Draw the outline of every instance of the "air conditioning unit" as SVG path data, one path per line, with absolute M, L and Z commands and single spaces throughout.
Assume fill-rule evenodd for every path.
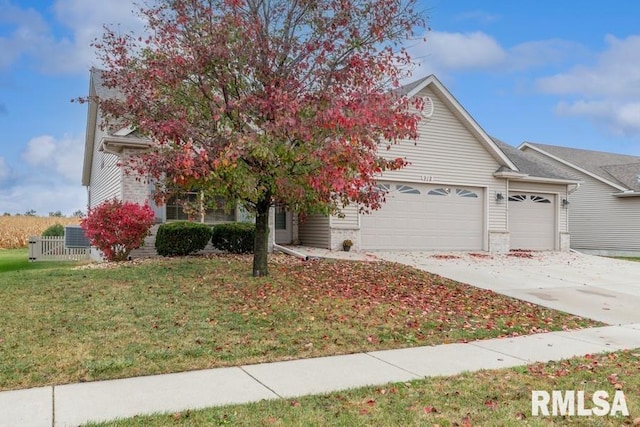
M 70 225 L 65 227 L 65 235 L 64 233 L 65 241 L 65 247 L 74 248 L 83 248 L 90 247 L 91 245 L 88 238 L 86 237 L 83 229 L 78 225 Z

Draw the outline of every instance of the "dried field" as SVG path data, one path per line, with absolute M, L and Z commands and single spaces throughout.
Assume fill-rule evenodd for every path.
M 14 249 L 28 246 L 28 236 L 38 236 L 50 226 L 59 223 L 65 225 L 76 224 L 80 224 L 80 218 L 76 217 L 47 217 L 25 216 L 0 216 L 0 249 Z

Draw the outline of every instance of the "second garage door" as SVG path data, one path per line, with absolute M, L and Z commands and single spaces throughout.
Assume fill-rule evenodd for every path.
M 482 188 L 455 186 L 407 184 L 401 183 L 380 184 L 385 190 L 389 191 L 386 202 L 381 209 L 371 214 L 361 216 L 361 249 L 377 250 L 482 250 L 484 240 L 484 192 Z
M 509 196 L 509 219 L 510 245 L 511 249 L 551 250 L 555 250 L 555 199 L 554 195 L 548 194 L 543 194 L 519 192 L 512 192 Z

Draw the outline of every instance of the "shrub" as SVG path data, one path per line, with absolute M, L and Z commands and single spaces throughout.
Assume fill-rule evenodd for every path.
M 144 239 L 148 234 L 154 220 L 154 212 L 149 206 L 130 202 L 124 202 L 114 199 L 105 202 L 94 208 L 89 210 L 87 217 L 81 220 L 81 225 L 91 244 L 101 250 L 108 261 L 125 261 L 132 250 L 140 247 L 144 243 Z
M 183 256 L 191 254 L 205 248 L 211 237 L 211 227 L 205 224 L 182 221 L 163 224 L 160 226 L 156 235 L 155 247 L 159 255 L 166 256 Z
M 253 253 L 255 234 L 255 225 L 251 223 L 226 223 L 214 226 L 212 236 L 212 244 L 215 248 L 232 253 Z
M 56 224 L 49 226 L 42 234 L 43 237 L 63 237 L 64 235 L 65 229 L 63 225 L 59 223 L 56 223 Z

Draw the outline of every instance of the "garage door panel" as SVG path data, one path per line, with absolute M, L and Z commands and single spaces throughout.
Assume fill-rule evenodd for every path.
M 550 194 L 544 194 L 517 192 L 511 192 L 509 198 L 509 228 L 511 239 L 510 245 L 512 249 L 551 250 L 555 250 L 555 237 L 556 233 L 555 214 L 555 197 Z
M 381 209 L 369 215 L 362 215 L 361 220 L 361 245 L 363 249 L 440 250 L 482 250 L 484 230 L 484 212 L 483 190 L 478 188 L 391 183 L 388 188 L 392 192 L 387 195 L 387 200 Z

